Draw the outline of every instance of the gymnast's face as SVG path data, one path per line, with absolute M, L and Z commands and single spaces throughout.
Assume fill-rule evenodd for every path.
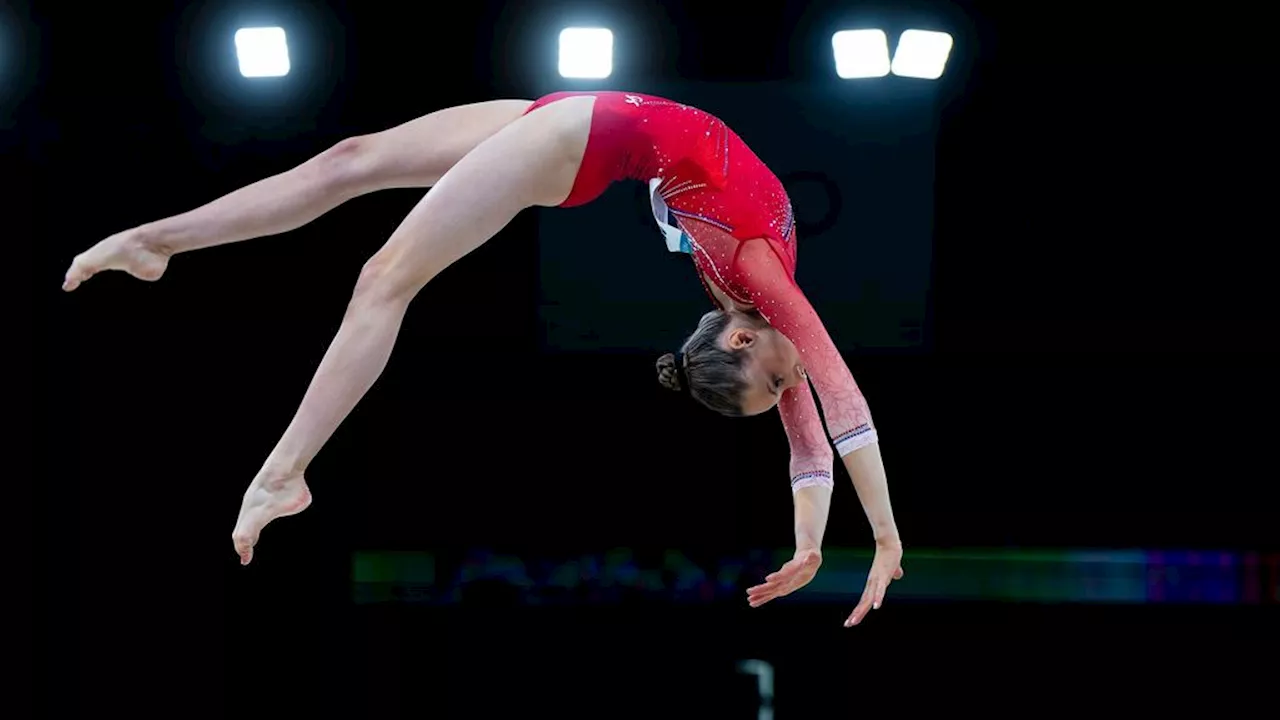
M 786 336 L 770 327 L 758 328 L 735 322 L 726 331 L 725 343 L 728 349 L 747 353 L 747 359 L 744 365 L 744 379 L 747 385 L 743 398 L 743 412 L 748 415 L 756 415 L 766 412 L 776 406 L 783 392 L 805 382 L 805 373 L 798 350 Z

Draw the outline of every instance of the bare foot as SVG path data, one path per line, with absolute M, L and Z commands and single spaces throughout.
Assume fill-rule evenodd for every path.
M 252 561 L 254 547 L 263 528 L 274 519 L 299 514 L 311 504 L 311 494 L 302 475 L 270 479 L 260 474 L 251 484 L 245 493 L 240 512 L 232 537 L 235 549 L 240 557 L 243 566 Z
M 99 272 L 110 270 L 120 270 L 142 280 L 155 281 L 163 275 L 168 264 L 170 253 L 142 238 L 136 229 L 115 234 L 99 242 L 91 248 L 75 257 L 65 276 L 63 291 L 73 291 L 82 283 Z

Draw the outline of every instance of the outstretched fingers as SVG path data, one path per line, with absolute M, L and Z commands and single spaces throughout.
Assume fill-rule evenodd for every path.
M 844 627 L 852 627 L 862 622 L 870 611 L 879 609 L 883 602 L 891 580 L 899 580 L 904 576 L 903 569 L 899 567 L 888 577 L 874 571 L 869 576 L 859 603 L 844 623 Z
M 749 606 L 754 608 L 772 600 L 789 594 L 804 586 L 812 579 L 821 561 L 817 553 L 811 552 L 800 558 L 794 558 L 786 563 L 778 570 L 766 576 L 765 582 L 747 589 Z
M 860 623 L 872 608 L 875 596 L 875 592 L 873 588 L 873 579 L 869 578 L 862 595 L 860 601 L 851 614 L 844 623 L 844 627 L 851 627 Z

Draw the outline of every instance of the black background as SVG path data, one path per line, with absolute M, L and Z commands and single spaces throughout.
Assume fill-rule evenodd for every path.
M 785 440 L 772 416 L 729 423 L 672 400 L 652 383 L 652 351 L 695 320 L 679 304 L 697 295 L 692 272 L 654 327 L 636 326 L 634 347 L 554 352 L 547 342 L 545 273 L 540 213 L 529 213 L 429 286 L 416 301 L 387 372 L 309 469 L 314 508 L 267 530 L 252 567 L 239 567 L 228 540 L 242 491 L 284 428 L 338 324 L 359 268 L 421 195 L 407 190 L 358 199 L 293 234 L 179 257 L 157 285 L 104 275 L 70 296 L 57 290 L 71 256 L 113 231 L 178 212 L 299 162 L 340 140 L 460 102 L 536 95 L 554 87 L 554 35 L 561 25 L 606 23 L 618 34 L 616 87 L 770 82 L 870 93 L 830 80 L 830 32 L 850 25 L 940 27 L 957 38 L 951 64 L 922 107 L 935 115 L 930 281 L 918 332 L 895 345 L 836 335 L 876 414 L 910 576 L 912 548 L 1197 548 L 1278 553 L 1274 457 L 1276 381 L 1272 230 L 1264 193 L 1271 149 L 1270 60 L 1247 38 L 1250 21 L 1224 7 L 1128 16 L 1103 3 L 1030 5 L 761 3 L 728 18 L 718 5 L 471 3 L 446 8 L 352 3 L 201 3 L 183 9 L 46 3 L 3 10 L 0 99 L 6 241 L 31 255 L 17 307 L 32 299 L 33 367 L 14 387 L 33 390 L 33 532 L 14 531 L 33 545 L 35 705 L 60 715 L 221 716 L 324 711 L 356 716 L 477 717 L 500 711 L 592 716 L 753 716 L 754 698 L 733 663 L 760 656 L 776 666 L 778 718 L 943 707 L 1028 714 L 1069 701 L 1181 706 L 1191 694 L 1222 704 L 1258 701 L 1251 676 L 1274 668 L 1275 607 L 892 602 L 855 631 L 838 627 L 860 588 L 843 603 L 681 606 L 645 601 L 526 608 L 499 589 L 448 607 L 354 605 L 350 577 L 353 551 L 494 548 L 526 554 L 680 548 L 712 555 L 791 543 Z M 282 81 L 243 82 L 227 43 L 237 25 L 287 25 L 294 71 Z M 827 545 L 865 549 L 871 540 L 847 479 L 840 471 Z M 586 325 L 588 299 L 558 288 L 555 302 Z M 579 243 L 606 229 L 584 221 Z M 647 249 L 672 267 L 655 235 Z M 894 78 L 867 82 L 891 96 Z M 804 135 L 803 112 L 784 122 Z

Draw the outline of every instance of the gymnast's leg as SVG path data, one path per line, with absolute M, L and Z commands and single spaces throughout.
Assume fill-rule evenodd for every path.
M 303 511 L 311 500 L 303 474 L 314 456 L 382 373 L 411 300 L 429 280 L 505 227 L 519 211 L 531 206 L 555 206 L 563 202 L 572 190 L 589 137 L 594 96 L 563 99 L 532 112 L 500 130 L 457 163 L 421 201 L 362 270 L 340 328 L 319 367 L 294 418 L 245 493 L 232 539 L 243 565 L 250 562 L 261 529 L 273 519 Z
M 159 280 L 172 254 L 286 232 L 310 222 L 348 200 L 378 190 L 393 188 L 429 187 L 473 148 L 521 116 L 532 103 L 526 100 L 500 100 L 459 106 L 437 111 L 379 133 L 348 138 L 293 169 L 246 186 L 187 213 L 148 223 L 108 237 L 75 258 L 66 274 L 63 290 L 71 291 L 93 275 L 104 270 L 121 270 L 143 280 Z

